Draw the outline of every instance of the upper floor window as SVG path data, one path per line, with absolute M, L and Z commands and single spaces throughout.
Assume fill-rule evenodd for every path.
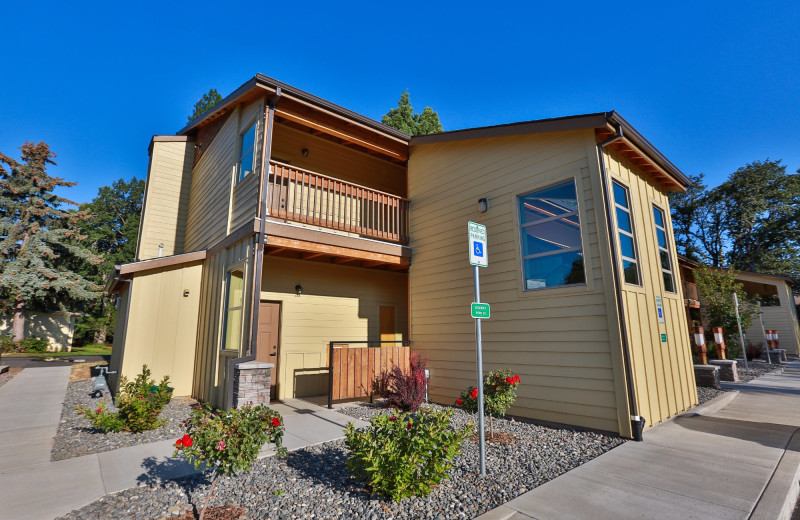
M 622 260 L 624 281 L 629 284 L 636 285 L 641 285 L 639 267 L 630 204 L 629 192 L 627 188 L 615 181 L 613 183 L 613 193 L 621 260 Z
M 661 268 L 663 277 L 665 290 L 671 292 L 676 292 L 670 252 L 668 245 L 664 212 L 654 204 L 653 210 Z
M 222 344 L 224 349 L 229 350 L 239 350 L 241 343 L 244 302 L 244 273 L 242 267 L 238 267 L 228 271 L 226 279 L 226 293 L 224 323 L 223 330 L 224 336 Z
M 519 197 L 519 207 L 524 285 L 524 290 L 529 290 L 585 283 L 585 279 L 581 232 L 575 184 L 574 179 L 566 182 L 527 194 Z
M 238 182 L 254 171 L 255 152 L 254 154 L 255 146 L 256 125 L 255 121 L 240 135 L 240 144 L 239 155 L 240 159 L 239 163 Z

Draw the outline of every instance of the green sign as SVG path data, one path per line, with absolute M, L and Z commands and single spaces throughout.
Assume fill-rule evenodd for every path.
M 476 303 L 474 301 L 471 305 L 471 318 L 477 318 L 486 319 L 490 318 L 490 305 L 487 303 Z
M 666 343 L 667 341 L 667 335 L 666 333 L 662 333 L 661 336 L 661 341 L 662 343 Z

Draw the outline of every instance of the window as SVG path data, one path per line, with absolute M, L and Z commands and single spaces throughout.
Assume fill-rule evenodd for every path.
M 640 280 L 632 218 L 630 208 L 630 201 L 628 189 L 617 182 L 613 182 L 613 194 L 619 241 L 621 261 L 622 259 L 624 281 L 629 284 L 636 285 L 641 285 Z
M 239 163 L 238 182 L 254 171 L 255 149 L 255 136 L 256 125 L 255 121 L 241 134 L 240 141 L 240 159 Z
M 654 204 L 653 208 L 654 220 L 656 229 L 657 241 L 661 267 L 665 290 L 671 292 L 676 292 L 674 278 L 671 261 L 671 257 L 668 245 L 664 212 Z
M 224 328 L 223 348 L 227 350 L 239 350 L 241 342 L 243 317 L 244 291 L 244 270 L 240 267 L 232 270 L 227 273 L 226 282 L 226 296 L 225 305 Z
M 575 184 L 574 179 L 570 181 L 524 195 L 519 197 L 519 206 L 524 284 L 523 290 L 529 290 L 585 283 L 581 233 Z

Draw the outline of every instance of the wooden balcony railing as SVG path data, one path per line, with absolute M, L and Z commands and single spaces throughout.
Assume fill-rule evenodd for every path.
M 683 287 L 683 294 L 685 299 L 694 300 L 699 300 L 699 295 L 697 287 L 698 285 L 683 281 L 682 283 Z
M 392 242 L 407 243 L 409 223 L 408 201 L 401 197 L 284 164 L 271 160 L 268 189 L 269 211 L 271 216 L 295 222 L 304 223 Z

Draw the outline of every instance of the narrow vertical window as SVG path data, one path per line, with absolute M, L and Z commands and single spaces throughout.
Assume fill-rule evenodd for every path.
M 570 181 L 524 195 L 519 197 L 519 207 L 522 257 L 524 284 L 523 290 L 529 290 L 585 283 L 585 279 L 581 232 L 575 182 Z
M 617 182 L 613 182 L 613 194 L 621 258 L 623 269 L 624 281 L 629 284 L 636 285 L 640 285 L 640 275 L 630 205 L 630 199 L 628 189 Z
M 255 146 L 255 129 L 256 125 L 254 121 L 241 135 L 240 140 L 240 145 L 238 181 L 242 180 L 254 170 L 254 160 L 255 156 L 254 152 Z
M 653 208 L 654 220 L 656 229 L 657 241 L 661 267 L 665 290 L 671 292 L 675 292 L 675 285 L 670 252 L 667 239 L 666 226 L 666 221 L 664 213 L 661 209 L 654 205 Z
M 244 271 L 240 268 L 231 270 L 227 273 L 226 284 L 226 294 L 225 307 L 223 348 L 227 350 L 239 350 L 241 343 L 243 317 L 244 297 Z

